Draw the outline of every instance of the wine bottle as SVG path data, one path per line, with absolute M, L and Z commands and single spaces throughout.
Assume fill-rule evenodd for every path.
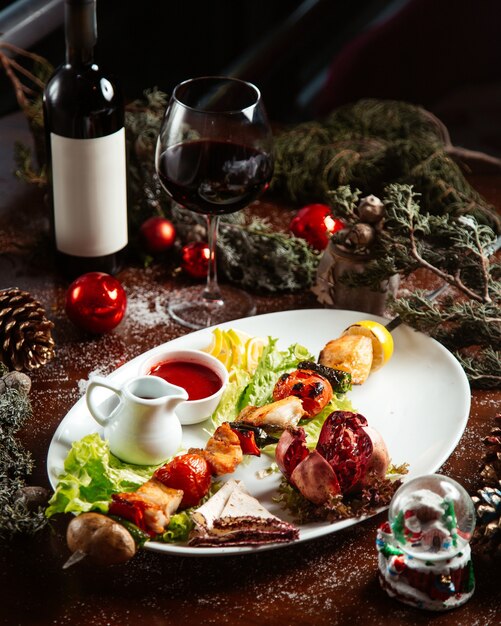
M 52 223 L 58 266 L 70 278 L 91 271 L 101 271 L 112 274 L 120 269 L 128 239 L 124 110 L 123 99 L 115 80 L 103 72 L 94 60 L 94 48 L 97 41 L 96 0 L 65 0 L 66 59 L 49 80 L 44 91 L 44 117 L 49 179 L 51 186 Z

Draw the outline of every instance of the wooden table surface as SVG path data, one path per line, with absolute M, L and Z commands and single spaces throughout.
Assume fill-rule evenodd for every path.
M 68 519 L 59 519 L 32 538 L 20 538 L 0 547 L 0 623 L 8 625 L 61 625 L 212 624 L 297 626 L 301 625 L 328 626 L 351 624 L 424 625 L 488 626 L 501 622 L 501 591 L 499 566 L 474 560 L 477 584 L 474 596 L 464 607 L 439 615 L 410 608 L 387 597 L 377 584 L 375 538 L 377 527 L 386 517 L 382 514 L 352 528 L 319 539 L 266 552 L 236 556 L 195 558 L 162 555 L 143 550 L 127 564 L 102 570 L 83 563 L 63 571 L 62 566 L 68 555 L 64 534 Z M 126 318 L 114 331 L 100 337 L 89 337 L 72 325 L 65 316 L 63 305 L 67 282 L 55 272 L 51 259 L 42 254 L 36 244 L 48 223 L 41 190 L 29 187 L 13 178 L 12 148 L 15 140 L 28 141 L 29 135 L 22 115 L 16 114 L 0 119 L 0 288 L 18 286 L 39 299 L 55 324 L 56 358 L 31 375 L 33 386 L 30 396 L 34 413 L 21 435 L 23 444 L 32 452 L 36 466 L 29 483 L 49 487 L 46 471 L 46 455 L 52 437 L 60 421 L 81 395 L 90 372 L 107 373 L 150 348 L 188 332 L 168 319 L 161 304 L 175 281 L 160 264 L 149 268 L 127 267 L 119 276 L 127 292 L 129 309 Z M 473 492 L 478 486 L 483 437 L 488 434 L 501 404 L 500 391 L 473 391 L 470 421 L 458 446 L 441 470 Z M 311 293 L 303 294 L 256 297 L 258 314 L 280 310 L 319 307 Z M 492 176 L 475 178 L 474 185 L 501 209 L 501 178 Z M 259 211 L 266 213 L 272 209 L 263 204 Z

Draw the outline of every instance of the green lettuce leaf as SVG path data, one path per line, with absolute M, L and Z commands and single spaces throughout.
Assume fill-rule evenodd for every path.
M 59 478 L 59 482 L 46 510 L 45 514 L 48 518 L 57 513 L 73 513 L 77 514 L 91 510 L 99 511 L 103 513 L 107 512 L 112 493 L 124 491 L 134 491 L 151 476 L 156 467 L 137 466 L 124 463 L 110 453 L 108 444 L 100 438 L 99 433 L 92 433 L 73 443 L 64 464 L 64 471 Z
M 182 542 L 188 541 L 190 532 L 194 525 L 191 519 L 190 514 L 186 511 L 181 511 L 171 516 L 170 521 L 166 530 L 161 537 L 161 541 L 169 543 Z
M 272 392 L 276 382 L 283 373 L 293 371 L 302 360 L 313 358 L 306 348 L 298 344 L 294 344 L 284 351 L 280 351 L 277 346 L 278 339 L 269 337 L 254 374 L 250 376 L 246 371 L 238 369 L 232 372 L 232 379 L 225 390 L 218 407 L 212 417 L 212 432 L 224 422 L 230 422 L 234 420 L 243 408 L 249 405 L 260 406 L 273 401 Z
M 46 512 L 47 517 L 60 513 L 80 513 L 92 510 L 107 513 L 112 493 L 134 491 L 143 483 L 150 478 L 156 467 L 145 467 L 123 463 L 110 452 L 108 444 L 100 438 L 99 433 L 93 433 L 74 443 L 65 461 L 64 469 Z M 277 348 L 278 340 L 270 337 L 255 372 L 251 377 L 245 370 L 235 370 L 211 419 L 211 424 L 207 430 L 214 430 L 225 421 L 233 421 L 243 408 L 249 405 L 262 406 L 273 401 L 272 392 L 276 382 L 283 373 L 293 371 L 301 361 L 314 359 L 308 350 L 299 344 L 294 344 L 282 351 Z M 334 397 L 331 403 L 315 418 L 301 425 L 305 428 L 309 445 L 314 447 L 325 418 L 334 410 L 352 410 L 350 401 L 344 398 Z M 180 513 L 181 517 L 173 516 L 172 524 L 165 533 L 164 541 L 172 541 L 189 531 L 187 519 Z M 273 455 L 275 445 L 271 445 L 263 451 Z
M 232 378 L 228 383 L 224 391 L 216 411 L 211 415 L 212 427 L 211 433 L 224 422 L 234 420 L 238 414 L 239 398 L 249 382 L 250 376 L 246 371 L 242 369 L 232 371 Z
M 273 402 L 272 394 L 275 384 L 280 376 L 284 373 L 293 371 L 302 360 L 314 359 L 307 349 L 299 344 L 294 344 L 282 352 L 277 347 L 278 339 L 269 337 L 268 343 L 264 350 L 255 372 L 250 381 L 240 396 L 237 410 L 237 414 L 245 407 L 249 405 L 256 406 L 260 406 Z

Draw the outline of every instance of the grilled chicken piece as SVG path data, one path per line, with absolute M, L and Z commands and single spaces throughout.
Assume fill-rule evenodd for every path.
M 328 342 L 320 353 L 319 360 L 320 364 L 336 369 L 348 372 L 352 375 L 352 384 L 363 384 L 369 375 L 372 366 L 373 352 L 372 342 L 370 338 L 362 335 L 344 335 Z
M 183 491 L 179 489 L 174 489 L 166 486 L 154 477 L 144 483 L 134 492 L 151 502 L 159 505 L 168 517 L 177 511 L 178 508 L 183 496 Z
M 183 496 L 183 491 L 166 487 L 156 479 L 152 478 L 138 488 L 137 492 L 123 492 L 112 495 L 112 501 L 110 505 L 109 512 L 128 519 L 144 530 L 154 535 L 164 532 L 170 521 L 170 517 L 178 508 Z
M 288 427 L 296 427 L 301 418 L 306 415 L 301 399 L 295 396 L 289 396 L 281 400 L 260 407 L 248 406 L 243 409 L 236 418 L 235 422 L 242 422 L 260 427 L 265 426 L 277 428 L 284 430 Z
M 219 476 L 225 474 L 232 473 L 242 460 L 243 456 L 239 438 L 226 421 L 217 428 L 213 435 L 209 439 L 204 449 L 190 449 L 189 453 L 196 453 L 204 457 L 208 464 L 213 475 Z

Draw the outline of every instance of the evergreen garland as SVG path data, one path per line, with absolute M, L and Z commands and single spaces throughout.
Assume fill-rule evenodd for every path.
M 447 130 L 439 120 L 421 107 L 403 102 L 366 99 L 337 109 L 324 120 L 303 123 L 277 133 L 275 140 L 276 163 L 271 189 L 292 203 L 325 202 L 333 206 L 333 213 L 353 221 L 354 194 L 384 196 L 386 211 L 385 225 L 372 251 L 375 259 L 365 274 L 345 277 L 349 284 L 374 286 L 395 273 L 406 276 L 419 267 L 426 267 L 459 290 L 464 298 L 431 304 L 421 292 L 393 301 L 392 308 L 406 323 L 435 337 L 458 354 L 472 382 L 478 386 L 498 386 L 501 379 L 501 359 L 499 355 L 499 296 L 501 271 L 497 263 L 487 263 L 487 245 L 501 230 L 501 220 L 495 210 L 469 185 L 457 160 L 459 150 L 452 146 Z M 269 292 L 305 290 L 313 285 L 320 256 L 301 240 L 284 233 L 278 233 L 261 220 L 245 220 L 243 213 L 221 219 L 218 256 L 222 273 L 230 280 L 250 290 Z M 129 166 L 130 230 L 133 241 L 142 222 L 153 214 L 170 217 L 183 237 L 204 236 L 204 219 L 169 203 L 154 170 L 154 148 L 168 96 L 157 90 L 145 91 L 144 100 L 134 102 L 127 107 L 126 120 Z M 18 81 L 13 80 L 19 103 L 30 122 L 42 170 L 36 173 L 25 148 L 17 146 L 19 176 L 39 184 L 44 183 L 40 91 L 23 92 Z M 38 85 L 42 86 L 50 68 L 38 56 L 34 61 L 39 70 Z M 472 356 L 464 351 L 478 345 L 481 350 Z
M 488 225 L 479 224 L 473 216 L 429 215 L 421 210 L 420 196 L 410 185 L 392 184 L 383 190 L 382 200 L 385 208 L 384 227 L 378 233 L 371 250 L 371 259 L 367 263 L 363 273 L 348 272 L 339 279 L 352 288 L 375 285 L 397 273 L 406 277 L 419 268 L 425 268 L 453 287 L 454 295 L 445 295 L 439 300 L 432 302 L 422 290 L 396 298 L 389 298 L 389 309 L 406 324 L 435 338 L 453 352 L 463 366 L 472 386 L 484 388 L 501 388 L 501 266 L 490 253 L 497 240 L 494 232 Z M 342 217 L 349 225 L 358 220 L 357 209 L 360 191 L 343 186 L 329 193 L 334 212 Z M 344 232 L 340 231 L 333 236 L 334 241 L 343 242 Z
M 249 290 L 268 293 L 297 291 L 309 288 L 314 281 L 319 254 L 303 241 L 288 233 L 278 232 L 263 220 L 245 218 L 245 211 L 226 216 L 221 216 L 218 243 L 218 266 L 221 273 L 227 280 Z M 190 240 L 196 233 L 205 237 L 205 219 L 176 205 L 171 201 L 162 187 L 155 171 L 155 145 L 168 98 L 166 94 L 156 89 L 144 91 L 144 99 L 131 102 L 126 109 L 126 130 L 128 161 L 128 216 L 131 247 L 135 252 L 137 258 L 148 262 L 138 239 L 139 229 L 142 223 L 151 216 L 160 215 L 171 219 L 184 241 Z M 29 149 L 20 144 L 16 144 L 17 175 L 29 183 L 45 184 L 44 166 L 38 173 L 33 166 Z M 34 136 L 39 157 L 44 153 L 39 145 L 44 136 L 37 125 L 38 132 Z
M 264 221 L 256 218 L 248 220 L 243 211 L 227 216 L 221 216 L 218 240 L 218 269 L 231 282 L 250 290 L 270 293 L 306 289 L 313 284 L 319 255 L 301 239 L 274 230 Z M 154 154 L 156 142 L 168 96 L 157 90 L 147 90 L 143 101 L 134 101 L 127 109 L 126 120 L 128 133 L 130 218 L 131 233 L 137 233 L 142 222 L 151 215 L 161 215 L 170 218 L 184 241 L 205 236 L 206 221 L 204 217 L 183 209 L 170 201 L 160 183 L 154 167 Z
M 16 434 L 31 416 L 32 412 L 31 404 L 26 394 L 13 387 L 9 387 L 0 394 L 0 542 L 11 539 L 15 534 L 33 534 L 42 528 L 46 523 L 43 507 L 31 507 L 26 486 L 26 479 L 32 472 L 34 463 L 30 452 L 25 449 L 19 441 Z M 0 375 L 4 375 L 9 370 L 0 362 Z
M 489 225 L 498 233 L 501 229 L 501 221 L 495 211 L 467 182 L 460 167 L 452 157 L 457 151 L 451 144 L 447 131 L 441 122 L 426 110 L 416 105 L 397 101 L 365 99 L 337 109 L 324 120 L 304 123 L 286 130 L 277 136 L 275 143 L 276 161 L 272 190 L 295 202 L 328 201 L 330 192 L 340 186 L 347 185 L 360 189 L 363 195 L 373 194 L 380 196 L 388 183 L 410 184 L 421 195 L 423 211 L 432 214 L 471 214 L 481 223 Z

